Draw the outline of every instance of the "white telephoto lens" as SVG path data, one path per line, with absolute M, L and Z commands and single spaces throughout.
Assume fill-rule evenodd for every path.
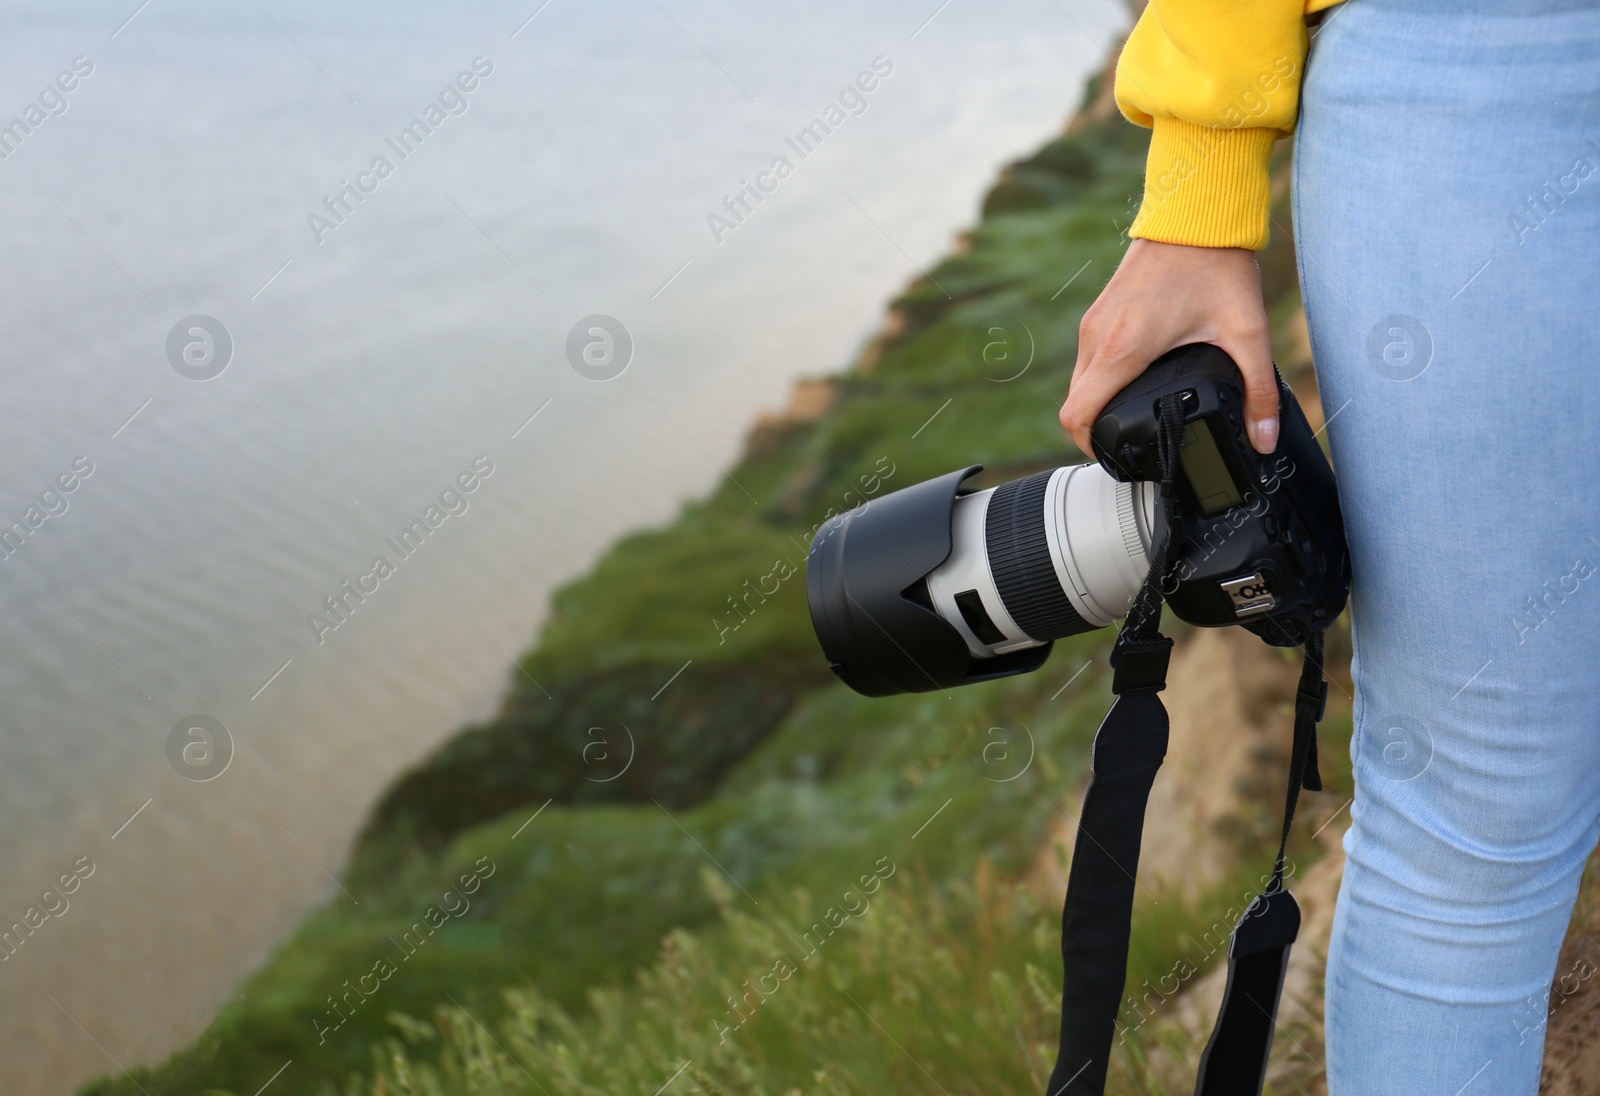
M 1158 487 L 1150 483 L 1119 483 L 1095 463 L 1060 468 L 956 499 L 952 515 L 952 552 L 926 579 L 934 610 L 958 631 L 975 657 L 987 658 L 1037 646 L 1065 636 L 1107 626 L 1127 613 L 1146 575 L 1156 526 Z
M 1087 623 L 1103 628 L 1126 615 L 1150 568 L 1148 552 L 1154 542 L 1160 489 L 1157 484 L 1119 482 L 1096 463 L 1058 469 L 1053 475 L 1045 504 L 1046 531 L 1058 577 L 1074 607 Z

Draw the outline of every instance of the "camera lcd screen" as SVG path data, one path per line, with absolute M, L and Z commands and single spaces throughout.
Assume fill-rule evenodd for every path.
M 1181 454 L 1181 466 L 1195 493 L 1202 516 L 1210 517 L 1243 504 L 1243 497 L 1228 470 L 1207 421 L 1203 419 L 1185 424 Z

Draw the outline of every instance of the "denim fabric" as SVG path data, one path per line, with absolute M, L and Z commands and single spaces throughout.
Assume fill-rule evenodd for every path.
M 1585 860 L 1600 836 L 1600 4 L 1550 1 L 1350 0 L 1323 22 L 1308 61 L 1296 153 L 1294 202 L 1303 292 L 1353 560 L 1356 792 L 1326 978 L 1327 1072 L 1333 1096 L 1530 1096 L 1537 1091 L 1549 987 Z

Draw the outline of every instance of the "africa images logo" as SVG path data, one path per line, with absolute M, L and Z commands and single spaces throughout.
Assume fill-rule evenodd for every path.
M 354 183 L 342 178 L 340 187 L 323 199 L 322 212 L 307 213 L 307 224 L 316 242 L 321 245 L 330 233 L 343 225 L 357 206 L 364 203 L 397 169 L 398 163 L 409 159 L 435 131 L 445 125 L 449 118 L 466 113 L 470 106 L 469 93 L 474 91 L 495 71 L 493 61 L 481 54 L 472 59 L 470 70 L 463 70 L 394 135 L 385 135 L 384 142 L 396 159 L 381 153 L 374 156 L 368 169 L 357 173 Z
M 870 69 L 863 69 L 819 114 L 794 134 L 785 136 L 784 142 L 800 162 L 809 159 L 827 137 L 844 125 L 848 119 L 865 113 L 869 107 L 868 94 L 877 89 L 881 81 L 894 72 L 894 62 L 880 54 L 873 58 Z M 739 187 L 730 195 L 725 195 L 719 212 L 707 213 L 707 222 L 717 243 L 722 243 L 727 235 L 742 224 L 767 197 L 776 192 L 782 182 L 794 173 L 797 165 L 785 153 L 774 157 L 766 170 L 756 173 L 755 182 L 741 178 Z

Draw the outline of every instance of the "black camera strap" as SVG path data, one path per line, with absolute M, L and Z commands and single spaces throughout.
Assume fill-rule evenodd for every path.
M 1217 1021 L 1199 1064 L 1195 1096 L 1254 1096 L 1262 1091 L 1292 944 L 1296 939 L 1302 918 L 1296 901 L 1283 885 L 1286 844 L 1300 788 L 1322 790 L 1316 763 L 1316 727 L 1325 706 L 1326 688 L 1322 667 L 1323 635 L 1318 631 L 1308 638 L 1296 700 L 1293 745 L 1280 843 L 1271 880 L 1265 891 L 1254 898 L 1234 928 L 1230 941 L 1226 989 Z
M 1115 701 L 1095 735 L 1089 783 L 1081 810 L 1062 917 L 1063 994 L 1058 1058 L 1048 1084 L 1047 1096 L 1103 1096 L 1126 976 L 1132 912 L 1144 817 L 1152 784 L 1166 753 L 1170 719 L 1158 695 L 1164 687 L 1172 640 L 1159 632 L 1164 585 L 1175 565 L 1181 537 L 1174 485 L 1179 463 L 1183 419 L 1180 396 L 1172 394 L 1158 401 L 1158 456 L 1162 472 L 1161 497 L 1165 525 L 1147 574 L 1111 654 Z M 1296 704 L 1294 739 L 1280 846 L 1271 883 L 1242 916 L 1230 941 L 1228 982 L 1219 1019 L 1200 1062 L 1196 1096 L 1258 1096 L 1263 1084 L 1289 952 L 1299 928 L 1299 910 L 1282 884 L 1286 844 L 1300 787 L 1320 791 L 1314 734 L 1327 695 L 1322 673 L 1322 634 L 1309 639 Z

